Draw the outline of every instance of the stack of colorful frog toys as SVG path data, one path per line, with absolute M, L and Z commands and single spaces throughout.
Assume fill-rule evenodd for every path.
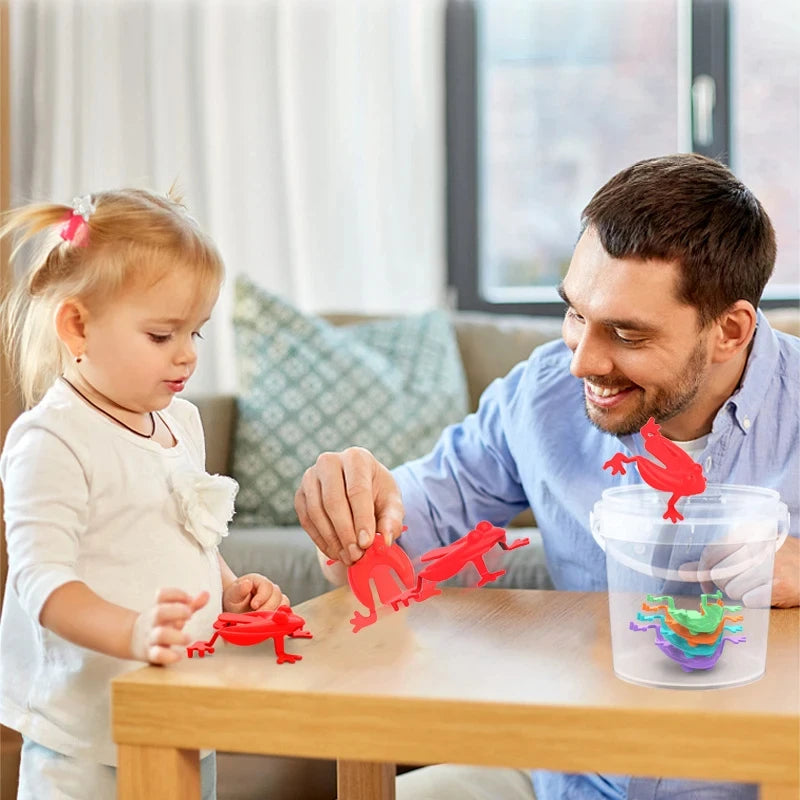
M 739 633 L 742 629 L 742 625 L 732 624 L 742 621 L 743 615 L 731 613 L 741 610 L 741 606 L 727 606 L 723 604 L 722 592 L 718 590 L 715 594 L 701 594 L 699 610 L 676 608 L 673 597 L 668 595 L 656 597 L 648 594 L 637 617 L 638 621 L 649 623 L 643 626 L 632 620 L 629 625 L 631 631 L 646 631 L 653 628 L 656 632 L 654 643 L 664 654 L 680 665 L 684 672 L 710 669 L 716 665 L 722 654 L 725 642 L 737 644 L 747 641 L 745 636 L 726 636 L 725 633 Z

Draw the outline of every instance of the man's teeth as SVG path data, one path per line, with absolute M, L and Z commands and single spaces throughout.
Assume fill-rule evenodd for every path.
M 605 388 L 599 387 L 589 383 L 590 390 L 597 396 L 602 397 L 608 397 L 616 395 L 622 391 L 622 388 Z

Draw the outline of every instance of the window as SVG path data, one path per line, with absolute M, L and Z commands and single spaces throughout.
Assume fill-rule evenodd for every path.
M 459 307 L 523 313 L 562 313 L 555 287 L 566 272 L 578 232 L 580 212 L 597 189 L 616 172 L 637 160 L 666 153 L 692 150 L 726 161 L 763 202 L 776 228 L 780 249 L 775 274 L 765 293 L 765 305 L 783 304 L 798 297 L 800 278 L 800 39 L 800 16 L 789 12 L 796 0 L 648 0 L 464 0 L 449 3 L 447 13 L 448 232 L 450 275 Z

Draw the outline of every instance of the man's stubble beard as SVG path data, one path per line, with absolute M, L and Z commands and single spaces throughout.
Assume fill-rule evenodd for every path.
M 704 336 L 697 343 L 690 355 L 684 368 L 676 381 L 673 389 L 660 388 L 650 402 L 631 412 L 616 424 L 609 426 L 606 413 L 601 409 L 591 407 L 589 401 L 585 399 L 584 408 L 588 419 L 596 427 L 604 432 L 619 436 L 632 434 L 640 431 L 641 427 L 652 417 L 660 424 L 676 416 L 684 411 L 693 403 L 705 381 L 707 373 L 705 362 L 706 341 Z M 639 389 L 634 389 L 639 395 L 640 400 L 644 401 L 644 393 Z

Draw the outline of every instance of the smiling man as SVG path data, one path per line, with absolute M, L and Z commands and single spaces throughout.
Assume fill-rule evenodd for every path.
M 397 541 L 412 557 L 451 542 L 482 518 L 501 526 L 530 505 L 543 537 L 550 575 L 559 590 L 606 590 L 605 560 L 589 531 L 589 511 L 605 489 L 616 484 L 600 467 L 617 452 L 646 456 L 639 430 L 652 415 L 667 436 L 703 465 L 708 482 L 762 486 L 777 489 L 792 514 L 790 537 L 775 558 L 772 605 L 800 605 L 800 550 L 798 536 L 800 489 L 800 339 L 773 331 L 757 306 L 775 262 L 775 235 L 768 217 L 754 195 L 723 165 L 698 155 L 684 154 L 642 161 L 614 176 L 592 199 L 583 214 L 582 232 L 559 292 L 567 305 L 562 340 L 545 345 L 485 390 L 478 411 L 445 431 L 430 455 L 389 472 L 362 448 L 323 454 L 306 473 L 295 497 L 300 522 L 325 556 L 352 564 L 378 531 L 396 538 L 404 521 L 409 530 Z M 440 765 L 409 773 L 398 779 L 397 798 L 518 798 L 596 800 L 757 798 L 756 786 L 537 771 L 533 773 Z M 345 582 L 344 566 L 323 567 L 334 582 Z
M 663 424 L 664 434 L 674 439 L 692 439 L 710 430 L 712 419 L 724 399 L 730 396 L 741 378 L 756 323 L 755 307 L 747 300 L 736 300 L 710 323 L 704 323 L 701 311 L 678 296 L 681 267 L 674 261 L 609 256 L 595 227 L 591 226 L 581 235 L 567 276 L 558 291 L 568 307 L 563 324 L 563 339 L 573 354 L 570 363 L 570 374 L 583 380 L 587 415 L 598 428 L 617 435 L 637 433 L 651 415 Z

